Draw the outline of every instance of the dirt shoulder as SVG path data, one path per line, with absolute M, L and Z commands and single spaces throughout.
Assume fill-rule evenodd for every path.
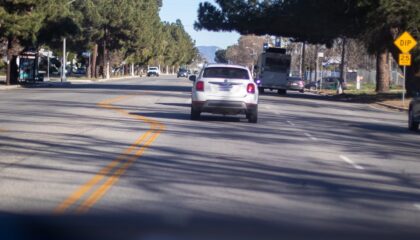
M 333 100 L 349 102 L 356 103 L 361 103 L 378 105 L 396 110 L 403 111 L 407 111 L 411 100 L 411 98 L 406 98 L 403 106 L 402 95 L 401 91 L 392 91 L 388 93 L 377 93 L 373 91 L 369 92 L 354 92 L 350 91 L 343 94 L 337 95 L 335 91 L 324 91 L 319 94 L 330 96 L 329 97 Z

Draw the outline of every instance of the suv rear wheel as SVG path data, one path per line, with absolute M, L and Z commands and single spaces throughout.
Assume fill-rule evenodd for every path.
M 192 107 L 191 108 L 191 114 L 190 116 L 191 120 L 199 120 L 201 115 L 201 112 L 196 110 Z
M 418 131 L 419 127 L 419 122 L 416 122 L 414 118 L 414 114 L 412 109 L 410 109 L 409 112 L 409 130 L 414 131 Z
M 247 118 L 249 123 L 257 123 L 258 121 L 258 109 L 253 109 L 255 110 L 248 111 L 250 112 L 246 114 Z

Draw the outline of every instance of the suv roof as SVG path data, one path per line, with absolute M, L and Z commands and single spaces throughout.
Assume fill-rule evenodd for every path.
M 205 68 L 220 67 L 238 68 L 241 69 L 248 70 L 248 68 L 244 66 L 232 64 L 209 64 L 204 67 Z

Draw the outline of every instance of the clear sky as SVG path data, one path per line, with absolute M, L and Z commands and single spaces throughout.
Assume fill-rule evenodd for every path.
M 174 22 L 178 19 L 180 19 L 184 25 L 186 30 L 196 42 L 196 46 L 216 46 L 224 48 L 237 42 L 240 35 L 235 32 L 220 32 L 198 31 L 194 31 L 193 25 L 197 18 L 197 12 L 199 3 L 206 1 L 211 2 L 215 2 L 212 0 L 163 0 L 163 5 L 160 14 L 160 16 L 163 21 Z

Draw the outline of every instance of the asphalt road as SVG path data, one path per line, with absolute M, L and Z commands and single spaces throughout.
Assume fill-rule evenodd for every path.
M 189 121 L 191 83 L 186 79 L 163 77 L 113 81 L 94 84 L 73 84 L 69 86 L 43 87 L 11 90 L 0 92 L 0 234 L 13 240 L 36 236 L 44 240 L 46 231 L 51 238 L 81 239 L 94 237 L 128 239 L 236 239 L 313 239 L 420 239 L 420 134 L 407 131 L 406 114 L 366 105 L 334 102 L 312 94 L 293 93 L 283 96 L 268 92 L 260 97 L 258 124 L 249 124 L 243 116 L 220 116 L 204 114 L 201 121 Z

